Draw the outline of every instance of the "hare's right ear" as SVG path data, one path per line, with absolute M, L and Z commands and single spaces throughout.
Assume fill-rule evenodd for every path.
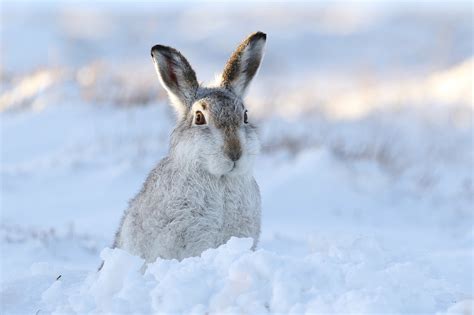
M 167 91 L 173 105 L 182 118 L 191 107 L 195 97 L 199 85 L 194 71 L 187 60 L 182 56 L 180 52 L 173 48 L 160 45 L 154 45 L 151 50 L 151 55 L 154 62 L 155 68 L 162 84 Z

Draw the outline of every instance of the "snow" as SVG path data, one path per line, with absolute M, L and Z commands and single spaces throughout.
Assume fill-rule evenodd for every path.
M 400 305 L 397 311 L 403 313 L 434 312 L 443 304 L 454 299 L 455 285 L 446 283 L 443 279 L 432 276 L 428 267 L 393 257 L 389 259 L 386 251 L 372 241 L 360 239 L 345 247 L 330 245 L 327 251 L 317 252 L 301 257 L 282 255 L 263 249 L 251 252 L 252 240 L 232 238 L 228 243 L 216 249 L 209 249 L 199 257 L 189 258 L 182 261 L 160 259 L 149 265 L 144 274 L 140 271 L 144 261 L 119 249 L 104 249 L 100 256 L 106 261 L 102 272 L 90 274 L 80 286 L 72 289 L 67 280 L 58 280 L 42 294 L 43 311 L 91 313 L 89 312 L 190 313 L 274 313 L 365 313 L 391 309 L 391 305 Z
M 248 11 L 248 5 L 149 4 L 141 6 L 123 2 L 93 4 L 87 1 L 68 6 L 63 3 L 2 3 L 2 64 L 0 70 L 1 150 L 0 297 L 2 314 L 136 313 L 181 314 L 345 314 L 471 314 L 473 309 L 474 175 L 472 76 L 472 12 L 462 4 L 430 6 L 307 4 L 275 4 L 270 11 L 263 3 Z M 159 41 L 179 48 L 189 58 L 200 79 L 212 79 L 240 39 L 257 28 L 267 32 L 269 40 L 265 60 L 247 98 L 250 118 L 258 122 L 263 148 L 254 171 L 263 196 L 262 239 L 256 251 L 250 251 L 251 240 L 233 238 L 226 244 L 184 261 L 160 260 L 145 267 L 142 260 L 121 250 L 108 248 L 128 201 L 138 191 L 149 170 L 165 155 L 174 118 L 148 56 L 148 49 Z M 38 52 L 27 55 L 25 37 Z M 106 261 L 101 273 L 96 271 L 102 260 Z M 200 32 L 190 32 L 190 22 Z

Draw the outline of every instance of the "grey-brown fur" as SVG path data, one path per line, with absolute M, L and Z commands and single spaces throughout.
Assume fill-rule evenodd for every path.
M 242 99 L 247 86 L 255 74 L 260 63 L 266 38 L 265 34 L 258 32 L 247 38 L 230 58 L 218 87 L 206 87 L 198 85 L 195 73 L 185 58 L 175 49 L 159 45 L 152 47 L 152 55 L 160 80 L 167 91 L 178 115 L 177 125 L 171 136 L 169 154 L 151 171 L 138 195 L 133 199 L 125 212 L 116 236 L 114 247 L 122 248 L 151 262 L 158 257 L 180 259 L 198 255 L 204 250 L 217 247 L 233 236 L 254 238 L 254 248 L 260 235 L 261 205 L 259 189 L 252 175 L 253 160 L 260 150 L 255 125 L 243 121 L 245 106 Z M 206 125 L 196 125 L 196 111 L 202 112 L 206 121 Z
M 247 48 L 255 48 L 259 43 L 266 41 L 266 34 L 260 32 L 256 32 L 243 41 L 232 55 L 227 63 L 222 75 L 222 86 L 233 90 L 233 83 L 240 78 L 244 79 L 242 90 L 246 88 L 257 71 L 259 67 L 262 58 L 263 50 L 257 48 L 249 51 L 253 54 L 248 57 L 248 62 L 242 62 Z
M 183 102 L 188 106 L 190 106 L 195 98 L 195 94 L 199 86 L 195 73 L 189 63 L 180 52 L 173 48 L 161 45 L 154 45 L 151 50 L 151 55 L 154 60 L 159 60 L 159 67 L 157 67 L 160 79 L 167 90 L 181 99 L 179 100 Z M 160 56 L 162 58 L 154 58 L 154 55 Z M 183 76 L 179 80 L 178 79 L 179 76 Z

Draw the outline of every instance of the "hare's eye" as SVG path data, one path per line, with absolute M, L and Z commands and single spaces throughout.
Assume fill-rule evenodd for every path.
M 206 124 L 206 121 L 204 116 L 202 112 L 200 111 L 196 111 L 195 116 L 195 124 L 198 125 L 202 125 Z
M 246 123 L 247 125 L 248 121 L 248 117 L 247 110 L 245 110 L 244 115 L 244 123 Z

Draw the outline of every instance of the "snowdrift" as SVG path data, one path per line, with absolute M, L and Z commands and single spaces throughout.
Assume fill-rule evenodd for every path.
M 233 238 L 226 244 L 206 251 L 199 257 L 188 258 L 182 261 L 160 259 L 144 268 L 144 261 L 119 249 L 104 249 L 100 256 L 106 261 L 101 272 L 90 272 L 84 280 L 65 274 L 42 293 L 41 311 L 59 314 L 110 313 L 197 314 L 220 314 L 224 313 L 249 314 L 282 313 L 286 314 L 341 313 L 403 313 L 436 312 L 440 305 L 453 300 L 456 288 L 430 273 L 430 266 L 409 262 L 399 258 L 391 258 L 389 253 L 373 241 L 359 240 L 346 248 L 332 247 L 325 253 L 316 253 L 299 258 L 281 255 L 263 249 L 251 251 L 252 240 Z M 456 309 L 467 314 L 470 305 L 468 299 L 455 305 Z

